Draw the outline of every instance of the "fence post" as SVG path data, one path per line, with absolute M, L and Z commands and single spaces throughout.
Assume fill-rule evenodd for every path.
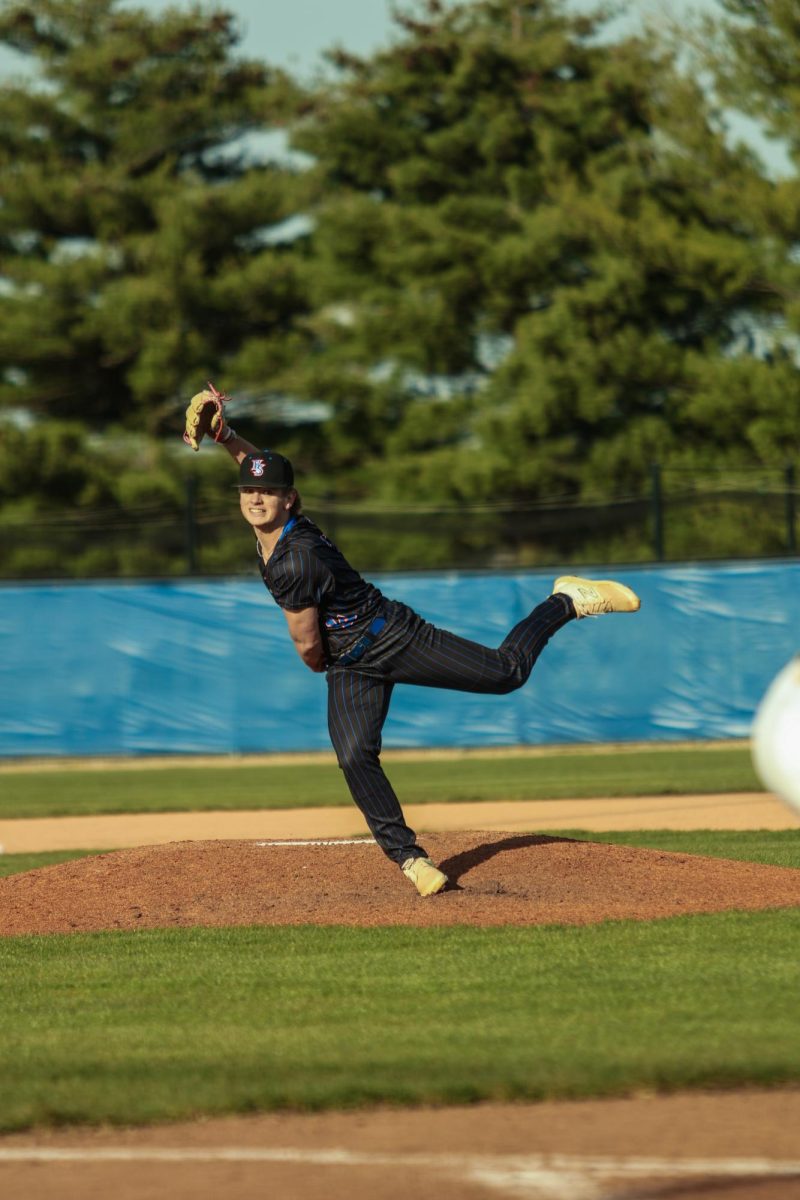
M 660 464 L 654 462 L 651 467 L 651 509 L 653 540 L 653 548 L 655 560 L 661 563 L 664 559 L 664 534 L 662 484 L 662 473 Z
M 795 554 L 797 549 L 796 528 L 796 474 L 794 464 L 788 463 L 785 468 L 785 503 L 787 543 L 787 547 L 790 554 Z
M 185 502 L 185 527 L 186 561 L 187 574 L 192 575 L 196 573 L 197 565 L 197 532 L 196 509 L 197 485 L 196 477 L 193 473 L 186 476 Z

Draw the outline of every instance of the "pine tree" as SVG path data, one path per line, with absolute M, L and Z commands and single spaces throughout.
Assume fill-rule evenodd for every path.
M 255 161 L 248 137 L 283 125 L 297 90 L 282 73 L 236 55 L 237 27 L 229 13 L 196 7 L 154 13 L 108 0 L 5 0 L 0 9 L 0 42 L 22 53 L 35 71 L 0 87 L 0 247 L 3 281 L 0 302 L 1 403 L 43 417 L 80 419 L 102 430 L 117 421 L 151 429 L 174 428 L 189 396 L 213 373 L 226 387 L 257 391 L 282 364 L 290 345 L 287 332 L 306 305 L 302 267 L 292 249 L 270 243 L 263 233 L 296 212 L 302 181 L 289 167 Z
M 800 432 L 800 269 L 797 248 L 800 237 L 800 80 L 800 34 L 796 4 L 788 0 L 721 0 L 724 18 L 704 21 L 702 42 L 704 65 L 710 70 L 720 102 L 756 121 L 768 136 L 782 143 L 792 167 L 784 177 L 775 179 L 765 165 L 762 173 L 770 177 L 757 188 L 740 187 L 736 200 L 762 246 L 762 267 L 757 283 L 765 300 L 748 314 L 745 332 L 753 351 L 721 369 L 725 404 L 718 391 L 716 411 L 710 416 L 735 421 L 744 440 L 757 462 L 796 461 Z
M 681 73 L 669 48 L 644 38 L 599 39 L 603 18 L 575 17 L 557 3 L 484 0 L 452 7 L 430 0 L 398 15 L 398 34 L 389 48 L 366 60 L 339 53 L 340 82 L 324 91 L 294 141 L 316 158 L 318 186 L 314 327 L 323 350 L 298 372 L 298 385 L 329 400 L 336 411 L 329 428 L 330 462 L 358 471 L 348 476 L 388 499 L 420 495 L 460 501 L 526 501 L 642 492 L 654 460 L 681 466 L 748 460 L 756 450 L 754 439 L 718 414 L 738 391 L 750 395 L 762 364 L 734 356 L 754 314 L 773 315 L 781 301 L 765 281 L 771 254 L 742 196 L 759 206 L 769 185 L 753 153 L 727 144 L 718 115 L 695 78 Z M 777 391 L 784 379 L 777 366 L 770 377 Z

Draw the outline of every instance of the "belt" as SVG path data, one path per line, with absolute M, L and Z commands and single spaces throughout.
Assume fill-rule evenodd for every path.
M 335 660 L 336 665 L 347 665 L 359 661 L 376 640 L 386 624 L 386 618 L 382 616 L 375 617 L 364 635 L 348 650 Z

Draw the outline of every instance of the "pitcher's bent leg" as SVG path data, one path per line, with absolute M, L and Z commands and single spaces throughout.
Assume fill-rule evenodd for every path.
M 568 595 L 556 594 L 545 600 L 511 630 L 499 648 L 493 649 L 438 628 L 426 622 L 422 624 L 410 642 L 385 666 L 387 677 L 393 681 L 476 693 L 504 694 L 521 687 L 528 679 L 536 661 L 552 635 L 575 617 L 574 605 Z
M 515 626 L 506 637 L 499 648 L 501 653 L 513 656 L 517 663 L 520 679 L 520 685 L 527 681 L 538 658 L 554 633 L 576 617 L 574 604 L 570 596 L 557 592 L 535 607 L 530 614 Z
M 328 673 L 328 728 L 337 758 L 352 796 L 362 813 L 379 846 L 392 861 L 401 864 L 409 857 L 422 857 L 425 853 L 416 843 L 415 834 L 406 823 L 397 797 L 380 764 L 381 732 L 388 711 L 393 685 L 383 680 L 366 677 L 345 668 L 332 668 Z

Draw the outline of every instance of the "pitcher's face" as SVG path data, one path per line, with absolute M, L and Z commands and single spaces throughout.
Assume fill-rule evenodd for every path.
M 255 529 L 273 530 L 285 524 L 295 496 L 294 489 L 252 486 L 240 488 L 240 508 L 245 521 Z

